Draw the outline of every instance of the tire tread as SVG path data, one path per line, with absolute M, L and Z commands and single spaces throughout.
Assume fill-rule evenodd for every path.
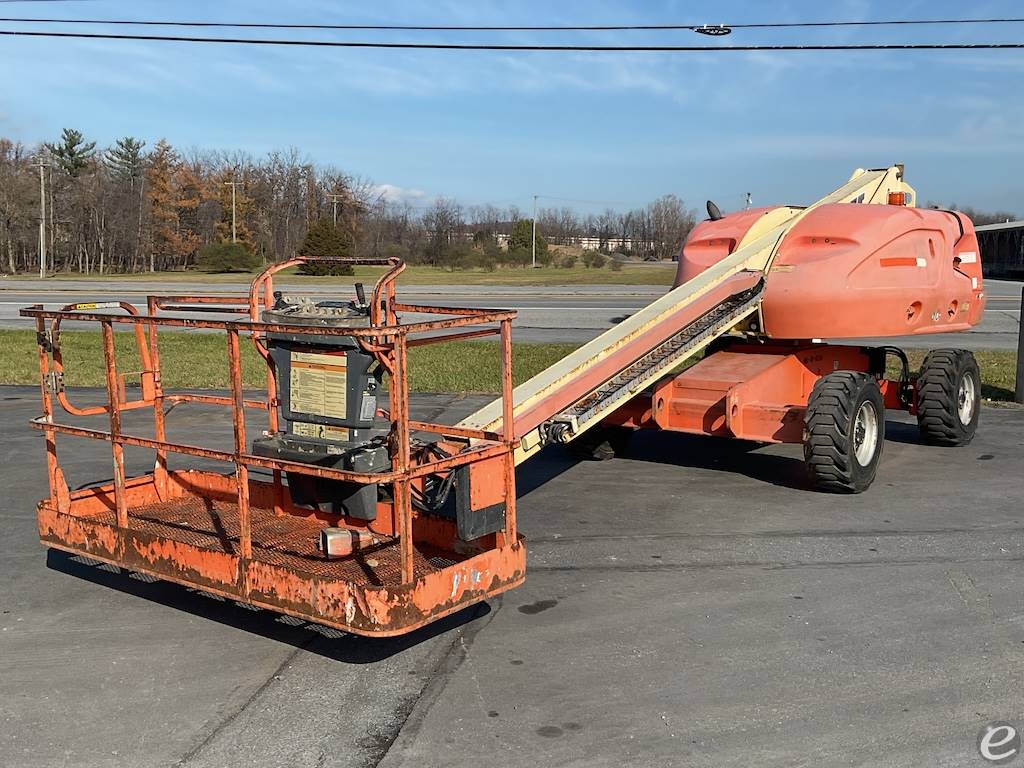
M 965 366 L 972 366 L 977 370 L 977 365 L 971 352 L 963 349 L 940 349 L 929 352 L 926 356 L 916 383 L 918 412 L 917 416 L 919 428 L 923 441 L 932 445 L 955 446 L 966 444 L 973 438 L 973 431 L 968 435 L 959 420 L 957 408 L 959 378 Z M 980 388 L 976 393 L 976 397 L 981 398 Z
M 868 383 L 874 385 L 874 379 L 870 374 L 850 371 L 838 371 L 822 377 L 815 383 L 809 398 L 805 418 L 804 456 L 815 486 L 820 490 L 848 493 L 863 490 L 857 486 L 851 461 L 851 449 L 847 432 L 853 406 L 858 393 Z

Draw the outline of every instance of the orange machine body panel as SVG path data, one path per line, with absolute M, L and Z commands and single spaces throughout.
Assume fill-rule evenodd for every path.
M 692 433 L 776 443 L 798 443 L 802 441 L 803 420 L 810 392 L 819 377 L 836 370 L 871 371 L 884 365 L 881 359 L 862 347 L 821 344 L 793 345 L 759 345 L 735 344 L 725 350 L 713 353 L 686 370 L 659 382 L 648 400 L 639 398 L 612 416 L 609 422 Z M 897 383 L 882 379 L 880 383 L 887 407 L 900 408 Z
M 848 338 L 898 336 L 967 330 L 981 320 L 984 303 L 981 263 L 973 225 L 965 215 L 953 212 L 888 205 L 830 204 L 811 209 L 785 236 L 770 269 L 762 310 L 763 334 L 774 339 Z M 737 241 L 765 210 L 741 212 L 695 226 L 680 258 L 677 281 L 688 280 L 728 254 L 724 246 L 711 246 L 718 241 Z
M 743 238 L 756 221 L 775 208 L 756 208 L 736 212 L 715 221 L 709 220 L 698 223 L 691 231 L 685 244 L 683 253 L 680 258 L 674 288 L 688 281 L 736 250 Z

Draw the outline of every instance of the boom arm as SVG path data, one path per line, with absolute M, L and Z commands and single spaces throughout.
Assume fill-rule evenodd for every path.
M 667 372 L 758 311 L 767 272 L 784 235 L 815 206 L 834 203 L 886 204 L 892 192 L 914 193 L 903 180 L 903 167 L 898 165 L 876 170 L 856 169 L 847 183 L 807 208 L 777 208 L 762 226 L 753 228 L 732 254 L 686 283 L 674 289 L 513 390 L 515 434 L 522 441 L 516 453 L 517 465 L 548 443 L 570 441 L 611 414 Z M 498 399 L 462 421 L 459 426 L 496 430 L 501 420 L 501 403 Z

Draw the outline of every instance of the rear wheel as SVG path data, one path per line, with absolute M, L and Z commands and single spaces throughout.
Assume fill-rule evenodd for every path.
M 581 460 L 606 461 L 625 454 L 634 430 L 628 427 L 616 426 L 595 426 L 570 442 L 566 445 L 572 455 Z
M 876 378 L 866 373 L 846 371 L 829 373 L 817 381 L 812 390 L 805 415 L 804 446 L 805 462 L 817 489 L 834 492 L 858 493 L 867 489 L 874 480 L 884 441 L 885 414 L 883 401 Z
M 966 445 L 972 440 L 976 432 L 980 414 L 981 386 L 979 368 L 971 351 L 956 349 L 941 349 L 930 352 L 924 360 L 916 385 L 919 429 L 923 441 L 933 445 L 955 446 Z

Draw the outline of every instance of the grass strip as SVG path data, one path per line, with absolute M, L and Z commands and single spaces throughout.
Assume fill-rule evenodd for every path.
M 415 348 L 410 351 L 410 390 L 415 392 L 496 393 L 501 389 L 498 343 L 463 341 Z M 226 337 L 218 333 L 166 332 L 160 336 L 161 367 L 166 388 L 226 388 L 228 384 Z M 101 387 L 105 385 L 105 373 L 99 332 L 70 330 L 61 332 L 66 386 Z M 0 330 L 0 384 L 38 385 L 38 362 L 35 332 L 27 330 Z M 982 350 L 974 352 L 981 370 L 983 397 L 993 401 L 1012 401 L 1016 367 L 1016 354 L 1010 351 Z M 576 348 L 575 344 L 518 342 L 513 344 L 513 379 L 518 385 L 560 359 Z M 132 333 L 116 332 L 115 336 L 118 370 L 130 383 L 138 380 L 137 373 L 141 367 Z M 265 384 L 265 367 L 252 344 L 242 342 L 243 381 L 246 387 L 258 388 Z M 926 350 L 907 350 L 912 372 L 917 372 Z M 891 367 L 888 374 L 895 378 L 899 372 Z
M 676 264 L 626 264 L 619 271 L 606 268 L 593 269 L 577 266 L 568 269 L 549 266 L 535 268 L 504 267 L 490 271 L 479 269 L 455 270 L 425 266 L 408 266 L 397 282 L 399 286 L 420 285 L 489 285 L 501 286 L 580 285 L 671 285 L 676 273 Z M 256 272 L 238 272 L 214 274 L 191 270 L 178 272 L 88 275 L 74 273 L 58 274 L 47 279 L 56 285 L 62 281 L 99 282 L 111 287 L 116 285 L 142 281 L 168 283 L 197 282 L 207 284 L 230 283 L 248 283 L 254 278 Z M 375 267 L 358 266 L 354 268 L 355 276 L 339 277 L 319 277 L 298 275 L 294 269 L 286 270 L 275 277 L 275 283 L 293 285 L 346 284 L 359 280 L 371 285 L 384 271 Z M 27 274 L 4 278 L 12 283 L 22 280 L 34 280 L 38 277 Z
M 462 341 L 414 348 L 410 352 L 410 390 L 418 392 L 497 393 L 500 389 L 500 359 L 498 343 Z M 226 336 L 218 333 L 165 332 L 159 336 L 162 378 L 165 388 L 223 389 L 228 386 Z M 100 333 L 92 331 L 67 330 L 60 334 L 66 386 L 105 387 L 105 374 Z M 35 332 L 26 330 L 0 330 L 0 384 L 39 384 L 38 357 Z M 557 361 L 577 347 L 573 344 L 515 343 L 513 353 L 513 379 L 518 384 Z M 115 340 L 118 374 L 125 374 L 129 383 L 137 382 L 141 366 L 133 333 L 115 332 Z M 258 388 L 265 384 L 265 366 L 252 344 L 243 340 L 241 345 L 243 382 L 246 387 Z

